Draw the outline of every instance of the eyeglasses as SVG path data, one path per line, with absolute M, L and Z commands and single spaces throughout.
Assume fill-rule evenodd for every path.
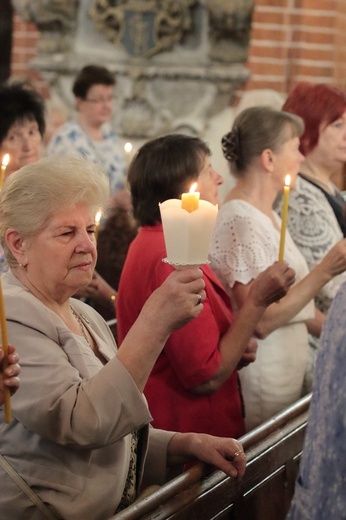
M 109 96 L 109 97 L 89 98 L 84 99 L 85 102 L 87 102 L 95 104 L 112 103 L 113 101 L 113 96 Z

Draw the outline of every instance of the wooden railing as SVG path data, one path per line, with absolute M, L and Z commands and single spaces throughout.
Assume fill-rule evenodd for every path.
M 302 449 L 311 395 L 310 394 L 241 438 L 247 457 L 247 470 L 244 478 L 238 482 L 219 471 L 214 471 L 202 464 L 198 464 L 158 489 L 148 496 L 135 502 L 132 506 L 114 516 L 109 520 L 161 520 L 165 519 L 176 520 L 223 520 L 283 520 L 289 508 Z

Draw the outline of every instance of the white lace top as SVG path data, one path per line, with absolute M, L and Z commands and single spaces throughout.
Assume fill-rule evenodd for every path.
M 211 267 L 222 282 L 229 294 L 235 282 L 248 283 L 269 266 L 278 260 L 280 233 L 273 225 L 269 217 L 247 202 L 242 200 L 232 200 L 225 203 L 221 208 L 219 212 L 210 252 Z M 296 271 L 296 281 L 300 280 L 307 275 L 309 271 L 306 261 L 299 251 L 287 230 L 286 232 L 284 257 L 286 262 Z M 312 317 L 312 306 L 308 304 L 295 319 L 299 321 Z M 279 227 L 281 226 L 281 218 L 275 213 Z
M 294 241 L 305 258 L 310 269 L 322 260 L 331 247 L 344 237 L 334 213 L 330 205 L 322 191 L 309 182 L 298 176 L 295 187 L 290 193 L 287 226 Z M 321 311 L 327 311 L 334 296 L 341 285 L 346 279 L 346 273 L 336 276 L 322 288 L 316 299 L 316 304 Z M 280 215 L 282 206 L 282 195 L 276 199 L 274 207 Z
M 256 361 L 239 371 L 246 415 L 245 419 L 247 431 L 265 421 L 301 397 L 308 352 L 308 337 L 305 320 L 314 317 L 314 304 L 311 300 L 291 321 L 275 330 L 264 339 L 258 341 L 258 347 Z M 261 272 L 278 259 L 280 233 L 269 217 L 245 201 L 241 200 L 231 200 L 223 205 L 219 212 L 210 254 L 211 264 L 231 297 L 231 289 L 236 281 L 246 285 Z M 296 281 L 300 280 L 308 274 L 308 267 L 304 258 L 295 245 L 288 231 L 286 231 L 284 258 L 296 272 Z M 275 215 L 280 229 L 281 221 L 279 216 Z

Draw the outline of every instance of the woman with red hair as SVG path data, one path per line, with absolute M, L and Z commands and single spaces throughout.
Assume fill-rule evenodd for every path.
M 300 150 L 305 157 L 300 166 L 300 171 L 294 188 L 290 194 L 287 224 L 290 234 L 306 260 L 311 270 L 339 240 L 346 236 L 345 203 L 341 193 L 331 180 L 332 176 L 341 169 L 346 161 L 346 93 L 340 89 L 331 85 L 300 82 L 290 92 L 282 109 L 297 115 L 303 119 L 305 128 L 300 138 Z M 323 287 L 315 299 L 316 306 L 321 312 L 321 322 L 328 310 L 334 296 L 342 283 L 346 278 L 346 274 L 343 273 L 334 278 Z M 310 391 L 312 385 L 318 341 L 314 336 L 310 336 L 309 360 L 305 380 L 305 391 Z M 282 207 L 282 194 L 275 204 L 275 208 L 280 214 Z
M 317 187 L 324 195 L 332 207 L 344 236 L 346 236 L 346 228 L 344 212 L 345 201 L 337 188 L 331 181 L 332 175 L 339 171 L 346 161 L 346 92 L 336 87 L 324 84 L 312 84 L 305 81 L 297 84 L 287 97 L 282 109 L 297 115 L 303 119 L 305 126 L 305 130 L 300 139 L 300 150 L 306 158 L 301 167 L 301 177 Z

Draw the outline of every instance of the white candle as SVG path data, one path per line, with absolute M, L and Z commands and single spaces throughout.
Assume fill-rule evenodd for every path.
M 208 256 L 211 238 L 214 230 L 218 211 L 218 207 L 204 200 L 199 200 L 199 207 L 191 213 L 182 208 L 181 200 L 177 199 L 170 199 L 160 204 L 160 209 L 166 247 L 167 259 L 172 265 L 204 265 L 208 260 Z
M 100 221 L 102 216 L 102 209 L 98 210 L 95 216 L 95 238 L 97 242 L 98 237 Z
M 125 142 L 124 148 L 126 159 L 126 167 L 128 168 L 130 164 L 131 160 L 131 156 L 133 148 L 133 146 L 131 142 L 127 142 L 126 144 Z

